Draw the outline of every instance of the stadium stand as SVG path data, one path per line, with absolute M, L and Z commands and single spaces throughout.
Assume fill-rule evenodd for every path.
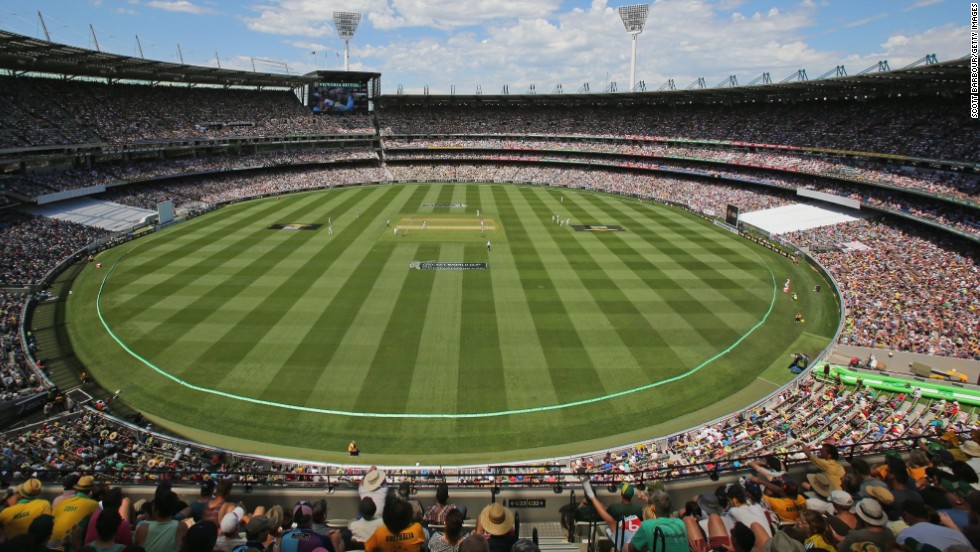
M 405 181 L 516 182 L 604 191 L 672 203 L 713 218 L 722 214 L 729 203 L 751 212 L 791 204 L 802 187 L 858 199 L 879 217 L 778 236 L 786 244 L 809 249 L 839 283 L 848 312 L 840 343 L 980 359 L 980 272 L 976 264 L 978 189 L 975 167 L 980 130 L 966 123 L 945 99 L 928 94 L 883 99 L 687 105 L 578 105 L 570 117 L 567 105 L 438 105 L 425 98 L 393 98 L 373 117 L 314 117 L 287 91 L 178 88 L 0 77 L 0 160 L 8 169 L 0 183 L 7 206 L 55 193 L 103 185 L 111 188 L 98 198 L 151 210 L 161 201 L 215 206 L 248 198 L 343 185 Z M 569 460 L 559 476 L 540 466 L 513 467 L 505 473 L 478 467 L 442 470 L 420 484 L 449 479 L 454 485 L 480 487 L 578 484 L 577 471 L 599 484 L 670 482 L 738 471 L 766 454 L 778 454 L 786 463 L 806 463 L 810 446 L 828 442 L 851 457 L 907 450 L 923 438 L 942 437 L 925 444 L 932 455 L 909 454 L 907 464 L 892 457 L 871 476 L 859 461 L 851 461 L 841 487 L 865 509 L 840 520 L 879 528 L 883 508 L 897 522 L 906 470 L 918 484 L 923 501 L 946 516 L 976 548 L 977 524 L 965 516 L 980 500 L 965 460 L 980 456 L 980 446 L 968 432 L 977 427 L 976 414 L 951 403 L 845 385 L 812 373 L 752 408 L 682 433 Z M 49 484 L 68 472 L 93 473 L 112 483 L 198 482 L 227 477 L 248 486 L 354 486 L 367 469 L 251 457 L 160 435 L 139 416 L 127 421 L 114 417 L 113 397 L 102 397 L 81 409 L 70 396 L 53 390 L 41 424 L 6 432 L 0 442 L 4 480 L 23 497 L 32 497 L 28 478 L 37 477 Z M 843 529 L 814 529 L 815 522 L 751 531 L 745 509 L 776 510 L 761 494 L 761 479 L 747 479 L 713 495 L 718 512 L 702 494 L 680 510 L 693 517 L 684 529 L 692 551 L 735 540 L 743 550 L 760 549 L 761 541 L 786 537 L 812 543 L 844 541 Z M 0 213 L 0 284 L 33 287 L 55 266 L 109 235 L 106 231 L 29 215 L 9 207 Z M 1 292 L 0 297 L 1 401 L 45 391 L 45 384 L 21 344 L 21 314 L 27 301 L 45 301 L 43 293 Z M 861 476 L 875 479 L 893 498 L 861 488 Z M 213 142 L 239 138 L 234 153 L 218 155 Z M 282 150 L 262 152 L 252 139 L 272 139 Z M 175 152 L 189 140 L 205 140 L 190 155 Z M 405 469 L 394 477 L 418 483 L 419 472 Z M 905 543 L 911 534 L 896 526 L 892 536 Z M 368 143 L 348 144 L 340 135 L 357 135 Z M 50 146 L 80 146 L 79 152 L 49 150 Z M 145 156 L 131 156 L 131 146 L 147 147 Z M 122 515 L 135 524 L 138 512 L 126 508 Z M 820 479 L 808 478 L 821 501 Z M 822 125 L 800 125 L 800 120 L 820 120 Z M 699 534 L 698 517 L 710 530 Z

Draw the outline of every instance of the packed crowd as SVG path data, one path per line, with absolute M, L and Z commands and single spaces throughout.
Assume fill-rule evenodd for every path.
M 151 183 L 118 188 L 99 196 L 103 199 L 141 208 L 154 209 L 159 202 L 171 200 L 178 206 L 190 203 L 200 203 L 214 205 L 249 198 L 305 190 L 384 181 L 383 168 L 373 164 L 361 167 L 341 167 L 257 173 L 250 173 L 246 175 L 224 174 L 196 178 L 192 181 L 178 181 L 155 184 Z
M 980 142 L 980 131 L 959 115 L 955 102 L 921 96 L 870 101 L 820 101 L 784 103 L 757 103 L 737 105 L 632 106 L 628 108 L 595 106 L 558 107 L 441 105 L 434 108 L 408 105 L 403 108 L 383 104 L 379 117 L 383 136 L 451 134 L 469 135 L 473 134 L 624 137 L 730 141 L 881 153 L 923 158 L 977 162 L 976 144 Z M 800 121 L 821 121 L 818 125 L 800 124 Z
M 923 353 L 980 359 L 980 267 L 977 263 L 976 250 L 962 249 L 940 236 L 876 221 L 861 220 L 851 223 L 826 227 L 785 235 L 784 239 L 800 246 L 833 244 L 829 251 L 813 253 L 815 257 L 838 281 L 847 309 L 846 325 L 840 343 Z M 852 247 L 861 243 L 869 248 Z
M 464 155 L 468 149 L 504 150 L 499 155 L 516 155 L 520 153 L 537 153 L 536 158 L 544 152 L 595 152 L 619 155 L 644 156 L 673 159 L 705 160 L 753 167 L 770 168 L 919 191 L 958 199 L 980 205 L 980 180 L 959 172 L 930 170 L 917 170 L 870 163 L 866 161 L 802 152 L 791 152 L 724 148 L 714 144 L 691 144 L 674 142 L 624 139 L 597 141 L 585 139 L 567 140 L 543 137 L 528 137 L 520 138 L 487 136 L 467 138 L 456 137 L 434 138 L 391 138 L 384 140 L 388 159 L 411 158 L 439 155 Z M 424 148 L 461 148 L 465 151 L 418 151 Z
M 12 292 L 0 291 L 0 401 L 5 401 L 36 393 L 41 389 L 42 381 L 27 362 L 19 337 L 21 316 L 24 305 L 29 296 L 26 292 Z
M 342 134 L 372 134 L 376 131 L 367 115 L 319 116 L 303 106 L 291 91 L 268 91 L 112 84 L 56 79 L 3 77 L 0 84 L 0 149 L 103 142 L 118 143 L 174 139 L 213 138 L 235 136 L 262 136 Z
M 87 245 L 108 235 L 107 231 L 73 223 L 6 210 L 0 212 L 0 285 L 23 285 L 37 283 L 61 261 L 82 249 Z
M 24 175 L 9 176 L 0 180 L 0 192 L 9 191 L 31 197 L 67 190 L 100 185 L 120 184 L 204 172 L 218 172 L 244 169 L 286 167 L 294 165 L 333 163 L 339 161 L 378 160 L 377 152 L 367 147 L 275 152 L 241 155 L 217 155 L 193 158 L 107 163 L 102 163 L 91 169 L 72 169 Z
M 509 469 L 505 475 L 483 468 L 432 472 L 402 471 L 390 475 L 374 468 L 337 471 L 336 467 L 255 460 L 162 438 L 144 428 L 144 419 L 127 425 L 92 410 L 60 417 L 3 436 L 0 445 L 3 476 L 10 485 L 0 516 L 6 540 L 32 533 L 36 516 L 54 515 L 36 535 L 45 543 L 75 550 L 95 539 L 100 550 L 117 543 L 135 543 L 153 551 L 270 550 L 276 541 L 281 551 L 297 529 L 308 539 L 326 538 L 336 552 L 348 549 L 385 550 L 384 542 L 399 542 L 399 551 L 456 550 L 465 526 L 492 550 L 509 551 L 520 534 L 512 512 L 500 504 L 485 506 L 470 524 L 464 523 L 467 512 L 450 501 L 448 481 L 460 485 L 578 483 L 580 477 L 586 496 L 578 506 L 562 507 L 562 521 L 571 532 L 578 521 L 597 521 L 618 551 L 647 551 L 656 528 L 663 532 L 671 551 L 742 550 L 852 550 L 851 544 L 869 542 L 882 552 L 893 542 L 914 539 L 948 551 L 950 541 L 973 547 L 980 542 L 978 477 L 980 446 L 975 440 L 976 419 L 953 403 L 924 399 L 914 392 L 890 394 L 813 377 L 772 399 L 772 403 L 667 439 L 649 442 L 601 457 L 579 459 L 555 471 L 542 468 Z M 319 487 L 351 484 L 358 490 L 357 518 L 328 522 L 327 503 L 300 501 L 288 509 L 232 494 L 236 484 L 247 493 L 253 485 L 288 484 Z M 719 473 L 741 473 L 740 479 L 674 507 L 667 490 L 677 476 Z M 158 483 L 151 505 L 110 495 L 109 483 Z M 181 503 L 171 493 L 171 483 L 200 482 L 201 492 Z M 602 504 L 591 487 L 617 484 L 617 504 Z M 42 488 L 61 479 L 65 491 L 49 505 L 39 498 Z M 426 507 L 414 487 L 436 485 L 435 499 Z M 886 452 L 883 465 L 870 466 L 863 455 Z M 787 467 L 810 463 L 806 476 L 790 476 Z M 103 528 L 97 519 L 112 511 L 114 525 Z M 164 527 L 163 538 L 146 539 L 160 530 Z M 119 516 L 129 523 L 121 532 Z M 917 444 L 905 458 L 899 453 Z

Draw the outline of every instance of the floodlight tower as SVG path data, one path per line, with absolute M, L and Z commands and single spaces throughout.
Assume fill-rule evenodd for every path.
M 344 62 L 344 67 L 345 71 L 349 71 L 349 40 L 353 37 L 361 18 L 361 14 L 353 12 L 333 12 L 333 18 L 338 35 L 344 40 L 345 49 Z
M 637 46 L 637 36 L 642 33 L 646 21 L 648 16 L 649 6 L 648 4 L 622 6 L 617 9 L 627 31 L 632 36 L 632 53 L 630 71 L 630 91 L 633 91 L 635 84 L 635 77 Z

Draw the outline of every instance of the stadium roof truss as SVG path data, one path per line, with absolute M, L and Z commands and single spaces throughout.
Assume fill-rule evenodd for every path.
M 644 92 L 628 92 L 593 94 L 473 95 L 382 95 L 379 99 L 380 106 L 425 105 L 526 105 L 530 106 L 639 105 L 731 104 L 750 102 L 791 102 L 856 98 L 888 97 L 898 95 L 942 94 L 951 97 L 965 93 L 969 88 L 970 69 L 968 57 L 944 62 L 912 66 L 885 72 L 870 72 L 848 76 L 841 66 L 829 73 L 842 75 L 829 78 L 805 79 L 774 84 L 763 81 L 757 84 L 758 79 L 748 86 L 700 87 L 684 89 L 670 87 Z M 730 76 L 724 83 L 732 82 Z
M 109 82 L 124 80 L 140 81 L 152 83 L 176 83 L 267 88 L 296 88 L 314 81 L 316 77 L 252 72 L 173 63 L 100 52 L 68 45 L 54 43 L 0 30 L 0 69 L 6 69 L 17 75 L 37 73 L 59 75 L 67 77 L 84 77 L 104 79 Z

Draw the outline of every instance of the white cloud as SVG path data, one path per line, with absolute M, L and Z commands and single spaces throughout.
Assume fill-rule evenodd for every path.
M 153 0 L 146 2 L 147 6 L 167 11 L 195 14 L 212 14 L 217 11 L 207 7 L 197 5 L 187 0 Z

